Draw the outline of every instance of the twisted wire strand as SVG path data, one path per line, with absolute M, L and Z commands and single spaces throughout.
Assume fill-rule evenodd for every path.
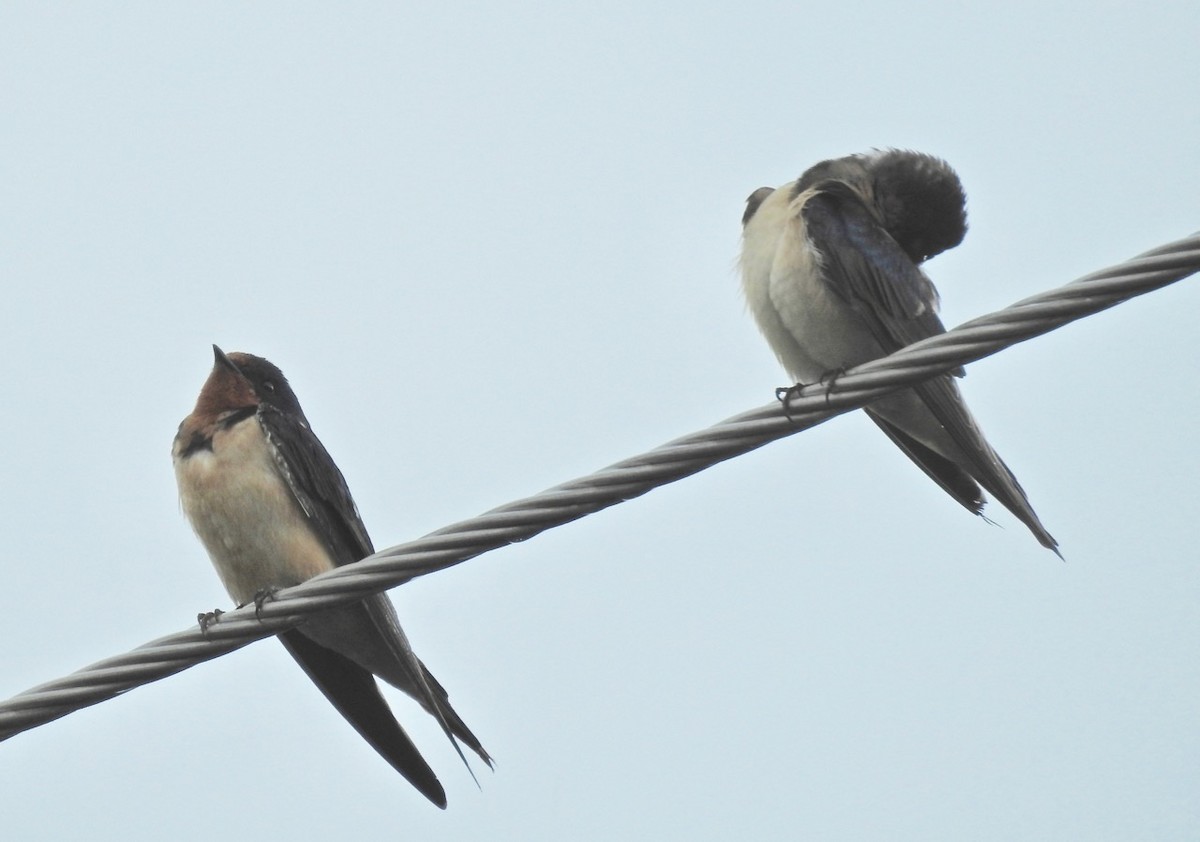
M 0 740 L 219 656 L 303 622 L 309 613 L 349 602 L 456 564 L 633 498 L 861 406 L 888 393 L 981 358 L 1200 271 L 1200 232 L 1027 299 L 839 375 L 834 386 L 815 384 L 788 395 L 785 409 L 773 402 L 588 475 L 443 528 L 417 540 L 398 545 L 280 592 L 259 607 L 250 605 L 225 613 L 203 633 L 199 628 L 166 636 L 0 702 Z

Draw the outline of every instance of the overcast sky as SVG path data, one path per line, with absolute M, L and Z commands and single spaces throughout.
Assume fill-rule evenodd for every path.
M 1200 79 L 1196 58 L 1200 5 L 1181 2 L 1006 3 L 991 12 L 960 3 L 640 3 L 580 4 L 7 3 L 0 7 L 0 337 L 0 532 L 5 536 L 0 644 L 0 699 L 172 631 L 229 600 L 178 507 L 169 443 L 211 366 L 210 343 L 269 357 L 287 373 L 314 427 L 343 470 L 377 546 L 388 546 L 591 471 L 770 400 L 787 379 L 744 308 L 735 271 L 744 198 L 757 186 L 783 184 L 820 159 L 895 145 L 945 157 L 967 187 L 971 228 L 963 245 L 928 264 L 951 326 L 1200 229 Z M 857 412 L 626 504 L 392 592 L 414 645 L 498 763 L 477 789 L 432 720 L 397 692 L 388 697 L 448 790 L 449 810 L 435 810 L 352 732 L 275 641 L 266 641 L 0 743 L 0 835 L 6 839 L 203 840 L 232 837 L 460 840 L 757 839 L 1180 839 L 1200 836 L 1200 571 L 1197 567 L 1200 369 L 1195 343 L 1200 290 L 1192 279 L 972 365 L 962 387 L 970 406 L 1063 548 L 1062 563 L 998 506 L 993 527 L 961 510 Z

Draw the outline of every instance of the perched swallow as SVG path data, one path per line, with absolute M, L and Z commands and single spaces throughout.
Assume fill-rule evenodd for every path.
M 182 506 L 231 597 L 240 605 L 374 553 L 374 548 L 341 473 L 313 431 L 281 370 L 265 359 L 244 353 L 225 354 L 214 345 L 215 363 L 192 412 L 182 421 L 172 447 L 173 460 Z M 449 703 L 447 693 L 414 654 L 388 597 L 379 593 L 359 603 L 310 616 L 305 623 L 278 636 L 285 647 L 336 708 L 391 765 L 433 803 L 445 809 L 446 797 L 440 782 L 397 721 L 372 676 L 377 676 L 411 696 L 435 717 L 465 762 L 457 737 L 491 767 L 491 758 Z
M 776 189 L 762 187 L 749 196 L 743 219 L 743 246 L 740 260 L 744 294 L 760 328 L 788 373 L 802 383 L 811 383 L 946 331 L 937 314 L 938 294 L 919 264 L 961 242 L 966 232 L 965 194 L 956 173 L 941 159 L 911 151 L 887 150 L 824 161 L 808 169 L 799 179 Z M 967 510 L 981 515 L 985 500 L 980 485 L 1017 516 L 1044 546 L 1058 553 L 1056 541 L 1041 524 L 1016 478 L 987 442 L 949 373 L 878 400 L 864 410 L 905 454 Z

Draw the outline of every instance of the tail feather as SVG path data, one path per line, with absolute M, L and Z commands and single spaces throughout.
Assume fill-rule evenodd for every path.
M 1012 472 L 986 440 L 972 417 L 968 414 L 956 385 L 949 376 L 941 376 L 918 385 L 915 390 L 958 447 L 965 462 L 964 467 L 976 481 L 1000 503 L 1022 521 L 1041 544 L 1061 557 L 1057 542 L 1043 525 L 1031 505 L 1026 494 Z
M 887 420 L 871 411 L 868 406 L 866 413 L 901 450 L 948 494 L 973 514 L 981 514 L 985 503 L 985 499 L 979 486 L 971 476 L 957 464 L 921 443 Z
M 419 791 L 440 808 L 445 809 L 447 804 L 445 792 L 437 777 L 399 724 L 379 689 L 371 673 L 349 659 L 316 643 L 293 628 L 279 635 L 281 642 L 332 704 L 373 748 Z

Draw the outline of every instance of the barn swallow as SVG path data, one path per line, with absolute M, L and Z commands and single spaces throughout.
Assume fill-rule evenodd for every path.
M 183 509 L 231 597 L 241 605 L 375 552 L 342 474 L 311 428 L 295 395 L 280 369 L 265 359 L 245 353 L 226 354 L 214 345 L 215 363 L 191 414 L 182 421 L 172 447 L 173 461 Z M 279 639 L 317 686 L 368 743 L 429 800 L 444 809 L 447 801 L 440 782 L 396 719 L 372 676 L 377 676 L 411 696 L 436 718 L 465 764 L 459 740 L 491 767 L 491 758 L 449 703 L 447 694 L 414 653 L 385 594 L 377 594 L 357 603 L 312 615 L 303 624 L 279 635 Z
M 937 313 L 939 296 L 920 264 L 961 242 L 966 232 L 965 194 L 956 173 L 941 159 L 911 151 L 885 150 L 819 162 L 795 180 L 776 189 L 761 187 L 749 196 L 743 218 L 743 242 L 740 262 L 744 294 L 758 324 L 788 374 L 802 383 L 817 382 L 846 369 L 892 353 L 916 341 L 945 332 Z M 898 447 L 962 506 L 981 516 L 985 500 L 980 485 L 1026 525 L 1042 545 L 1058 553 L 1056 541 L 1042 525 L 1016 478 L 988 443 L 967 408 L 952 377 L 965 374 L 961 368 L 872 402 L 864 410 Z

